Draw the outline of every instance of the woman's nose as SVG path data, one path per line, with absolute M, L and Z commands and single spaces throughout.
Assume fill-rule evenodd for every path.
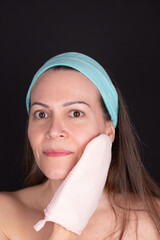
M 49 124 L 47 131 L 47 137 L 51 138 L 62 137 L 60 138 L 65 137 L 67 136 L 66 130 L 65 132 L 64 128 L 64 125 L 62 121 L 58 119 L 53 119 L 55 120 L 52 120 Z

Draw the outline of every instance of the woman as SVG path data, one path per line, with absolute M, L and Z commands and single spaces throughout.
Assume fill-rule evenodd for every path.
M 68 239 L 86 240 L 119 239 L 141 239 L 159 239 L 160 227 L 160 214 L 159 206 L 160 190 L 151 179 L 141 163 L 137 146 L 137 139 L 130 122 L 123 99 L 117 86 L 113 84 L 105 70 L 94 60 L 80 53 L 64 53 L 49 60 L 35 75 L 29 88 L 26 100 L 27 108 L 29 114 L 27 148 L 27 169 L 26 188 L 12 193 L 1 193 L 0 202 L 1 209 L 0 220 L 0 240 L 35 239 L 63 240 Z M 111 157 L 111 144 L 112 146 L 112 160 Z

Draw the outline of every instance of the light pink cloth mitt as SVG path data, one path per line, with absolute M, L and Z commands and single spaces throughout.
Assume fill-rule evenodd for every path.
M 45 225 L 46 221 L 50 221 L 54 222 L 79 235 L 80 235 L 97 206 L 99 201 L 107 178 L 108 170 L 110 165 L 111 159 L 111 150 L 112 144 L 110 139 L 106 134 L 102 134 L 96 137 L 88 143 L 80 159 L 62 183 L 55 194 L 45 210 L 44 209 L 45 218 L 37 223 L 34 227 L 37 232 Z

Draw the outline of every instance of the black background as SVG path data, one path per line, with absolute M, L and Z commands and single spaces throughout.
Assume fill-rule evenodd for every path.
M 159 137 L 160 131 L 159 124 L 160 120 L 159 109 L 159 105 L 160 99 L 159 95 L 160 79 L 159 58 L 160 52 L 160 6 L 159 1 L 149 0 L 151 1 L 134 1 L 130 0 L 126 1 L 113 0 L 97 1 L 87 1 L 80 0 L 74 1 L 48 0 L 42 1 L 38 0 L 30 1 L 6 1 L 0 1 L 0 29 L 1 33 L 0 42 L 0 83 L 1 95 L 0 105 L 1 109 L 0 126 L 1 155 L 0 164 L 0 190 L 5 190 L 9 191 L 19 189 L 23 181 L 23 160 L 22 160 L 24 140 L 24 133 L 27 116 L 25 105 L 25 97 L 30 82 L 34 74 L 45 61 L 57 54 L 68 51 L 77 51 L 88 55 L 94 58 L 110 71 L 116 80 L 127 102 L 132 120 L 143 143 L 143 155 L 142 160 L 149 171 L 158 184 L 160 184 L 160 154 Z

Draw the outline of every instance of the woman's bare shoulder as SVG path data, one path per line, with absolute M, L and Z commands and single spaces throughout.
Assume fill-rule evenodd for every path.
M 16 204 L 17 206 L 17 201 L 12 192 L 0 192 L 0 219 L 3 217 L 1 217 L 4 212 L 6 214 L 10 212 L 11 214 L 11 211 L 15 210 Z
M 160 230 L 159 233 L 156 227 L 151 218 L 151 217 L 145 209 L 144 204 L 137 197 L 136 199 L 132 198 L 131 197 L 132 201 L 130 202 L 129 209 L 130 209 L 127 213 L 128 220 L 127 223 L 125 230 L 124 238 L 122 239 L 126 240 L 131 239 L 129 240 L 136 239 L 136 235 L 140 240 L 148 240 L 152 239 L 156 240 L 160 239 Z M 117 199 L 119 200 L 121 208 L 117 207 L 118 206 L 120 205 L 116 205 L 116 209 L 118 214 L 117 219 L 120 224 L 121 224 L 124 212 L 125 206 L 124 208 L 123 202 L 121 196 L 118 195 Z M 153 199 L 157 206 L 157 213 L 160 212 L 160 199 L 153 198 Z M 113 225 L 114 227 L 114 223 L 113 221 Z
M 160 231 L 156 227 L 151 218 L 151 217 L 147 211 L 143 210 L 143 204 L 140 203 L 140 202 L 137 204 L 135 203 L 134 207 L 140 210 L 136 211 L 133 211 L 133 215 L 131 210 L 130 221 L 128 225 L 128 236 L 131 236 L 131 231 L 133 232 L 137 232 L 138 239 L 147 240 L 153 239 L 156 240 L 160 239 Z M 156 202 L 157 206 L 157 213 L 160 212 L 160 199 L 156 199 L 155 197 L 154 201 Z
M 43 218 L 45 216 L 44 215 L 43 211 L 39 210 L 38 200 L 37 199 L 38 197 L 36 193 L 40 192 L 39 191 L 37 187 L 29 187 L 31 188 L 26 188 L 18 191 L 12 192 L 0 192 L 0 240 L 17 239 L 46 239 L 45 235 L 46 237 L 47 235 L 48 237 L 52 230 L 53 226 L 48 224 L 40 233 L 38 233 L 34 230 L 33 226 L 38 220 Z
M 10 211 L 13 208 L 14 209 L 19 206 L 20 202 L 22 203 L 23 201 L 23 196 L 27 191 L 27 189 L 21 189 L 23 190 L 19 190 L 14 192 L 0 192 L 0 210 L 1 212 L 5 211 L 4 206 L 8 207 Z M 25 200 L 25 197 L 24 198 Z
M 18 206 L 18 205 L 17 201 L 13 195 L 11 194 L 13 193 L 5 192 L 0 192 L 0 239 L 9 239 L 8 234 L 8 227 L 12 225 L 16 215 L 17 215 L 18 211 L 17 212 Z
M 16 194 L 16 192 L 0 192 L 0 226 L 2 226 L 2 224 L 8 224 L 13 221 L 16 217 L 16 216 L 20 214 L 20 209 L 21 211 L 23 207 L 22 206 L 23 204 L 20 197 L 17 195 L 19 195 L 18 190 Z
M 27 189 L 28 188 L 12 192 L 0 192 L 0 224 L 1 226 L 2 222 L 12 220 L 13 217 L 15 220 L 15 216 L 19 215 L 27 205 L 27 204 L 29 205 L 28 201 L 30 193 L 32 192 L 32 187 L 30 190 L 29 188 Z
M 13 192 L 0 192 L 0 239 L 4 240 L 13 238 L 12 235 L 20 234 L 20 232 L 23 232 L 27 225 L 31 228 L 30 226 L 34 225 L 36 221 L 40 218 L 39 213 L 35 207 L 34 206 L 34 197 L 34 192 L 33 188 L 28 188 Z
M 39 186 L 34 186 L 32 187 L 24 188 L 17 191 L 11 192 L 0 192 L 0 212 L 1 212 L 5 211 L 3 207 L 4 206 L 8 207 L 8 208 L 11 212 L 12 208 L 14 212 L 15 210 L 15 209 L 20 207 L 24 207 L 24 208 L 28 206 L 30 208 L 34 207 L 34 203 L 37 199 L 36 198 L 36 194 L 37 196 Z

